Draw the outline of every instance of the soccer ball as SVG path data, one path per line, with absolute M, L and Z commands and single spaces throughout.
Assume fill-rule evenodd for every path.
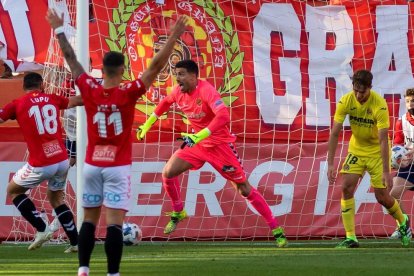
M 130 246 L 132 245 L 136 245 L 141 241 L 142 237 L 142 232 L 140 228 L 137 224 L 133 223 L 124 223 L 123 226 L 123 241 L 124 245 Z
M 401 146 L 393 146 L 392 149 L 391 162 L 391 166 L 395 169 L 404 168 L 409 166 L 412 162 L 412 155 L 408 154 L 408 150 L 405 147 Z

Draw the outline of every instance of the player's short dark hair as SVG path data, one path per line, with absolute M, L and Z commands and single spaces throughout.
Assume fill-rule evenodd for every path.
M 42 76 L 38 73 L 34 72 L 29 72 L 27 73 L 26 73 L 23 79 L 23 89 L 25 90 L 40 89 L 43 82 L 43 80 Z
M 411 96 L 414 96 L 414 88 L 409 88 L 406 90 L 405 97 Z
M 104 70 L 106 75 L 111 76 L 115 76 L 118 71 L 119 67 L 124 66 L 125 57 L 122 53 L 114 51 L 110 51 L 105 54 L 103 60 L 103 64 Z
M 180 60 L 175 66 L 175 68 L 184 68 L 188 71 L 187 72 L 196 74 L 196 76 L 198 76 L 199 70 L 197 63 L 192 60 Z
M 367 70 L 359 70 L 355 72 L 352 78 L 352 84 L 355 85 L 362 86 L 366 88 L 368 88 L 372 87 L 372 82 L 373 76 L 371 72 Z

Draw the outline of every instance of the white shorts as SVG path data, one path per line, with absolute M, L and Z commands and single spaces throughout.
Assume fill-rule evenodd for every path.
M 130 175 L 131 167 L 130 165 L 111 167 L 99 167 L 88 164 L 85 163 L 83 171 L 85 179 L 84 189 L 83 187 L 82 206 L 86 208 L 100 207 L 102 204 L 108 208 L 117 209 L 129 210 L 129 201 L 131 197 L 131 188 Z
M 69 168 L 69 162 L 67 159 L 58 163 L 43 167 L 33 167 L 27 163 L 18 171 L 17 171 L 13 177 L 13 181 L 18 185 L 28 189 L 34 188 L 43 182 L 43 181 L 48 180 L 48 189 L 52 191 L 64 190 L 66 185 L 66 180 Z

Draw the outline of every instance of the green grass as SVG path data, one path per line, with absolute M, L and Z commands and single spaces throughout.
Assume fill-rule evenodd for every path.
M 197 242 L 142 243 L 138 246 L 124 247 L 123 259 L 121 265 L 121 275 L 238 275 L 336 275 L 412 275 L 414 268 L 413 260 L 414 256 L 414 248 L 401 248 L 399 241 L 379 240 L 364 240 L 360 239 L 361 247 L 357 249 L 333 249 L 338 241 L 291 241 L 288 248 L 278 249 L 270 242 L 257 243 L 253 242 Z M 47 245 L 36 251 L 27 251 L 27 245 L 18 245 L 0 244 L 0 275 L 77 275 L 77 254 L 63 254 L 64 247 L 60 245 Z M 91 267 L 91 275 L 106 275 L 106 258 L 102 244 L 97 244 L 92 256 Z

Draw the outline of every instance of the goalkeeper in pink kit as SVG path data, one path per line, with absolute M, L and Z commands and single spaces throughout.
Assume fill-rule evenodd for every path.
M 184 142 L 182 147 L 171 156 L 164 168 L 162 174 L 163 185 L 172 202 L 171 219 L 164 229 L 164 234 L 169 234 L 175 231 L 177 224 L 187 217 L 180 194 L 180 185 L 177 177 L 189 169 L 196 170 L 200 168 L 207 162 L 211 164 L 225 179 L 229 180 L 242 196 L 247 199 L 250 203 L 265 220 L 272 232 L 278 247 L 284 247 L 288 244 L 283 229 L 278 224 L 264 198 L 247 180 L 234 144 L 236 137 L 230 133 L 229 128 L 230 116 L 227 108 L 216 89 L 206 81 L 198 79 L 198 66 L 193 60 L 184 60 L 176 63 L 176 78 L 178 84 L 168 96 L 162 100 L 147 121 L 138 128 L 137 137 L 140 141 L 156 121 L 164 112 L 168 111 L 170 106 L 175 103 L 186 115 L 195 133 L 181 133 Z

